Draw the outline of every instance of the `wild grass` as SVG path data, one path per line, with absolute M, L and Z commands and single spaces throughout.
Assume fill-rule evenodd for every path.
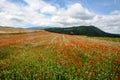
M 29 41 L 25 41 L 23 37 L 21 36 L 23 39 L 23 41 L 21 41 L 25 43 L 11 45 L 7 46 L 9 44 L 6 44 L 6 46 L 0 48 L 0 80 L 49 80 L 119 80 L 120 78 L 120 53 L 119 44 L 117 45 L 110 43 L 110 45 L 109 45 L 104 42 L 95 41 L 90 39 L 86 37 L 79 36 L 63 35 L 52 33 L 47 33 L 41 34 L 43 33 L 37 33 L 37 38 L 32 36 L 36 33 L 31 33 L 29 36 L 31 35 L 33 39 Z
M 116 42 L 120 42 L 120 38 L 116 38 L 104 37 L 90 37 L 96 39 L 109 41 Z

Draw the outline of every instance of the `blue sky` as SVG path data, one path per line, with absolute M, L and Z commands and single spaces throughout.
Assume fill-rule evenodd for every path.
M 42 0 L 48 3 L 57 7 L 59 6 L 60 7 L 66 8 L 66 6 L 70 4 L 79 3 L 83 5 L 85 7 L 91 11 L 96 13 L 99 14 L 109 14 L 113 11 L 116 10 L 120 10 L 120 0 Z M 25 5 L 27 5 L 27 3 L 23 0 L 7 0 L 13 3 L 16 3 L 17 5 L 17 3 Z
M 120 0 L 1 0 L 0 5 L 0 25 L 5 26 L 23 27 L 40 26 L 46 26 L 65 27 L 72 26 L 85 25 L 94 25 L 103 30 L 107 32 L 116 33 L 120 33 Z
M 60 5 L 60 7 L 64 7 L 69 4 L 78 3 L 82 4 L 83 6 L 96 13 L 101 14 L 108 14 L 114 10 L 120 10 L 120 0 L 44 0 L 47 2 L 53 5 L 56 4 Z

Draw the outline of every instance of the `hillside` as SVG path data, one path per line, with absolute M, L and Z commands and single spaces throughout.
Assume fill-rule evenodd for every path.
M 107 33 L 94 26 L 76 26 L 76 27 L 62 28 L 48 28 L 44 30 L 57 33 L 67 34 L 74 35 L 80 35 L 93 36 L 106 37 L 120 37 L 120 35 L 116 34 Z
M 32 30 L 28 30 L 23 28 L 18 28 L 8 27 L 4 27 L 0 26 L 0 31 L 1 35 L 3 33 L 19 33 L 28 32 L 32 32 Z

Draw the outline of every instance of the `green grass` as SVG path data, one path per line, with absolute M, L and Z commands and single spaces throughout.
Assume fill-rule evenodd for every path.
M 104 37 L 89 37 L 92 38 L 102 40 L 110 41 L 115 42 L 120 42 L 120 38 L 116 38 Z
M 33 40 L 29 41 L 25 41 L 28 37 L 23 34 L 24 37 L 20 44 L 10 45 L 11 44 L 6 44 L 5 47 L 0 47 L 0 80 L 115 80 L 119 80 L 120 74 L 120 59 L 119 38 L 114 38 L 94 37 L 72 36 L 68 35 L 52 34 L 49 33 L 45 35 L 46 34 L 41 34 L 37 33 L 39 34 L 34 34 L 41 36 L 33 39 Z M 105 42 L 109 40 L 114 42 L 115 43 L 110 42 L 110 44 L 109 44 Z M 17 39 L 13 39 L 18 37 L 12 37 L 12 39 L 17 41 L 20 37 Z M 29 35 L 33 38 L 34 35 Z M 91 38 L 93 39 L 91 41 L 90 37 Z M 9 40 L 7 43 L 10 43 Z M 103 40 L 107 40 L 105 41 L 101 41 Z M 7 38 L 6 38 L 6 39 L 10 40 Z M 102 40 L 98 40 L 101 39 L 103 39 Z M 45 42 L 43 41 L 46 40 Z
M 77 56 L 83 60 L 78 64 L 71 64 L 71 62 L 69 60 L 71 50 L 68 49 L 68 53 L 66 56 L 68 57 L 68 60 L 62 58 L 65 53 L 66 52 L 59 53 L 57 47 L 54 47 L 54 51 L 49 48 L 45 49 L 46 48 L 40 49 L 45 46 L 40 46 L 31 48 L 29 45 L 24 45 L 26 46 L 19 46 L 7 47 L 0 49 L 0 55 L 4 55 L 4 56 L 1 56 L 0 63 L 1 70 L 0 71 L 1 77 L 0 75 L 0 80 L 39 80 L 78 80 L 114 80 L 120 74 L 117 72 L 120 68 L 119 65 L 115 64 L 112 64 L 111 66 L 112 60 L 110 61 L 106 59 L 104 59 L 100 61 L 98 60 L 102 57 L 96 57 L 95 55 L 82 53 L 78 50 L 76 54 L 77 54 Z M 113 71 L 111 70 L 114 66 L 115 70 Z M 76 60 L 76 56 L 72 58 Z M 53 53 L 56 52 L 56 53 L 53 57 Z M 92 56 L 93 61 L 89 59 L 91 59 Z M 90 66 L 90 61 L 92 61 Z M 5 57 L 5 54 L 7 56 Z M 110 56 L 111 58 L 113 57 L 111 56 Z M 80 68 L 78 67 L 79 65 L 80 67 Z M 112 78 L 110 77 L 111 75 L 112 77 Z

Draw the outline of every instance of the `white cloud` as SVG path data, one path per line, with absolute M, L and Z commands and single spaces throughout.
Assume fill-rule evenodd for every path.
M 85 8 L 83 8 L 81 4 L 77 3 L 72 5 L 68 8 L 67 13 L 67 14 L 74 18 L 78 18 L 82 20 L 86 20 L 91 19 L 94 17 L 94 14 L 90 12 Z
M 69 7 L 65 8 L 59 8 L 48 3 L 47 3 L 43 0 L 24 0 L 27 4 L 28 5 L 23 5 L 15 3 L 9 2 L 9 0 L 1 0 L 0 5 L 0 25 L 11 26 L 23 26 L 23 27 L 27 25 L 42 26 L 61 26 L 59 27 L 70 26 L 87 25 L 93 25 L 97 26 L 101 29 L 107 32 L 118 33 L 120 33 L 120 11 L 118 10 L 112 12 L 111 14 L 107 15 L 99 15 L 89 11 L 88 9 L 83 7 L 80 3 L 76 3 L 71 5 L 66 5 Z
M 44 7 L 41 9 L 42 14 L 43 13 L 47 13 L 52 14 L 56 13 L 56 7 L 49 5 Z
M 54 22 L 60 23 L 64 25 L 62 26 L 71 26 L 75 25 L 73 26 L 82 25 L 89 25 L 90 21 L 88 20 L 92 20 L 96 15 L 88 11 L 86 8 L 82 7 L 82 5 L 78 3 L 71 5 L 69 5 L 67 9 L 65 9 L 63 8 L 58 10 L 55 16 L 54 14 L 51 20 Z
M 95 25 L 101 29 L 107 32 L 116 33 L 120 33 L 120 14 L 115 15 L 117 14 L 112 14 L 110 15 L 97 15 L 91 22 L 91 24 Z M 112 11 L 112 13 L 113 13 L 113 12 Z

